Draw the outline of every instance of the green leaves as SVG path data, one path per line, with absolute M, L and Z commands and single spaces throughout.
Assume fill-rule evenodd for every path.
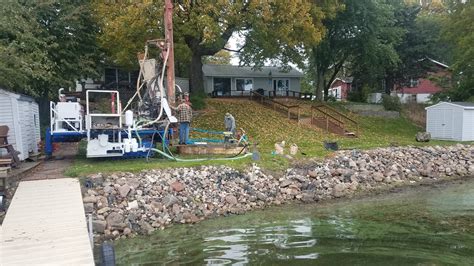
M 443 31 L 444 38 L 452 43 L 454 48 L 453 53 L 454 57 L 454 61 L 452 66 L 453 70 L 453 78 L 454 90 L 449 94 L 453 100 L 467 100 L 474 95 L 474 45 L 473 47 L 474 39 L 474 1 L 467 1 L 465 4 L 461 3 L 456 4 L 453 11 L 447 18 Z
M 96 75 L 96 65 L 101 55 L 95 43 L 97 28 L 90 15 L 91 11 L 87 0 L 66 1 L 50 0 L 33 2 L 29 1 L 14 2 L 0 6 L 0 70 L 2 74 L 0 78 L 0 86 L 35 96 L 47 96 L 50 90 L 62 87 L 74 86 L 74 81 L 82 77 L 92 77 Z

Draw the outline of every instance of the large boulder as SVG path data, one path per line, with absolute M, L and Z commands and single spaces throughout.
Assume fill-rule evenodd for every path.
M 431 138 L 431 134 L 427 132 L 418 132 L 416 135 L 416 141 L 419 142 L 429 142 Z

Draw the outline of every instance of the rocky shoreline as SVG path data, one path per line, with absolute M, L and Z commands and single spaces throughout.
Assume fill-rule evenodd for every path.
M 157 229 L 162 229 L 176 223 L 195 223 L 205 219 L 232 214 L 242 214 L 248 211 L 289 202 L 301 202 L 308 203 L 366 193 L 392 187 L 465 176 L 474 175 L 474 146 L 458 144 L 454 146 L 414 147 L 393 147 L 362 151 L 338 151 L 331 158 L 288 169 L 280 176 L 273 176 L 255 166 L 241 172 L 225 166 L 203 166 L 196 168 L 178 168 L 147 170 L 137 173 L 94 174 L 87 177 L 86 184 L 89 188 L 84 190 L 83 198 L 85 211 L 93 216 L 93 226 L 97 242 L 114 239 L 130 237 L 139 234 L 147 234 Z

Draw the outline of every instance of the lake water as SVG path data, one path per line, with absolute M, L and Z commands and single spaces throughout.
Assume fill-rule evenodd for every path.
M 224 217 L 206 221 L 193 225 L 179 225 L 157 232 L 152 235 L 119 241 L 115 243 L 117 263 L 124 265 L 171 265 L 184 264 L 201 265 L 205 264 L 254 265 L 404 265 L 474 265 L 474 180 L 450 184 L 416 188 L 397 193 L 365 199 L 350 200 L 334 203 L 299 205 L 287 205 L 249 213 L 245 215 Z

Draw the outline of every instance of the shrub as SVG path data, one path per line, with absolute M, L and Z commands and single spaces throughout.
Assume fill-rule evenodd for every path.
M 348 96 L 348 100 L 352 102 L 357 102 L 366 103 L 367 101 L 368 96 L 371 91 L 371 89 L 366 85 L 365 85 L 360 89 L 354 89 L 349 92 Z
M 326 99 L 327 102 L 336 102 L 337 101 L 336 97 L 332 95 L 328 95 Z
M 392 96 L 385 94 L 382 97 L 382 103 L 384 107 L 385 110 L 390 111 L 401 111 L 401 103 L 399 97 L 395 96 Z
M 200 110 L 205 108 L 206 106 L 205 100 L 206 96 L 205 94 L 192 94 L 191 92 L 190 99 L 190 100 L 192 104 L 192 108 L 195 110 Z

